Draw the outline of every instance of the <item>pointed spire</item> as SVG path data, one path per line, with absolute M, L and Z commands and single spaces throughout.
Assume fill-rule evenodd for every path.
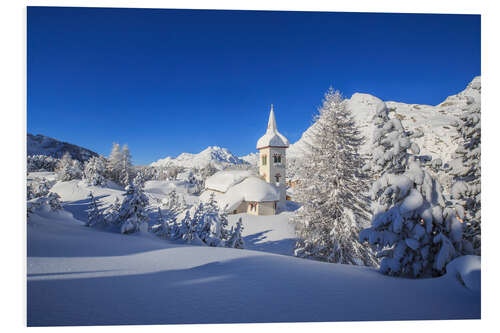
M 276 122 L 274 113 L 273 108 L 273 104 L 271 104 L 271 108 L 269 117 L 267 131 L 270 132 L 268 131 L 276 132 L 277 130 Z

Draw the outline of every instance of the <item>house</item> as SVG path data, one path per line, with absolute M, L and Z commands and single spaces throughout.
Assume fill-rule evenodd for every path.
M 273 215 L 285 206 L 286 196 L 286 150 L 289 145 L 288 139 L 278 132 L 272 104 L 266 132 L 258 141 L 256 147 L 259 151 L 259 175 L 246 170 L 238 170 L 220 171 L 205 180 L 205 190 L 200 198 L 205 201 L 212 193 L 220 206 L 225 208 L 228 213 L 247 213 L 255 215 Z

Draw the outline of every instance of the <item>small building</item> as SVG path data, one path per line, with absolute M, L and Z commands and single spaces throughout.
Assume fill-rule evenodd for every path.
M 254 174 L 250 171 L 240 170 L 220 171 L 205 180 L 205 190 L 200 197 L 204 202 L 213 193 L 220 207 L 225 208 L 228 213 L 245 213 L 256 215 L 273 215 L 286 206 L 286 150 L 289 145 L 288 139 L 278 132 L 272 104 L 266 132 L 257 142 L 257 148 L 259 152 L 259 175 Z

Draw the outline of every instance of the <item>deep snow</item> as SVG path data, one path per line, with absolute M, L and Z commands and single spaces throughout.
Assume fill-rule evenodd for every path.
M 243 217 L 245 250 L 197 246 L 162 240 L 151 234 L 124 235 L 87 228 L 83 225 L 88 193 L 91 189 L 102 205 L 111 204 L 122 192 L 119 188 L 91 188 L 79 181 L 57 183 L 53 188 L 62 198 L 65 210 L 57 213 L 40 211 L 32 215 L 28 222 L 27 272 L 28 322 L 29 326 L 133 324 L 285 322 L 371 320 L 436 319 L 480 318 L 480 257 L 462 257 L 452 263 L 447 275 L 440 278 L 415 280 L 384 276 L 372 268 L 324 263 L 292 257 L 294 238 L 293 226 L 288 223 L 292 211 L 269 217 L 251 216 L 246 214 L 230 215 L 230 223 L 234 223 L 238 217 Z M 146 183 L 146 194 L 159 199 L 173 188 L 182 193 L 182 183 L 164 182 Z

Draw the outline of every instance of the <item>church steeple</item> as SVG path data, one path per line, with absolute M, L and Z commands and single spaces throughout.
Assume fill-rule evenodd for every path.
M 271 108 L 268 122 L 267 131 L 268 132 L 277 132 L 277 129 L 275 117 L 273 108 L 273 104 L 271 104 Z
M 257 145 L 257 149 L 259 149 L 270 146 L 275 147 L 281 147 L 288 148 L 289 144 L 288 139 L 278 132 L 275 117 L 273 104 L 271 104 L 271 108 L 268 121 L 267 129 L 265 134 L 258 140 Z

